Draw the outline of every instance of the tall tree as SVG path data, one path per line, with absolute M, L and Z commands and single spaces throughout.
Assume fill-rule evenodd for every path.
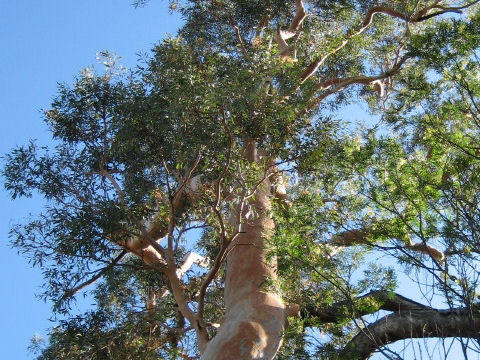
M 398 348 L 389 343 L 416 338 L 457 338 L 465 354 L 475 350 L 480 324 L 477 301 L 480 182 L 480 146 L 479 73 L 480 17 L 478 1 L 413 0 L 409 1 L 254 1 L 200 0 L 171 2 L 170 7 L 184 16 L 185 24 L 176 36 L 154 47 L 150 58 L 130 74 L 118 70 L 114 58 L 105 53 L 105 72 L 85 69 L 71 85 L 61 85 L 45 117 L 55 145 L 48 148 L 32 143 L 8 153 L 2 175 L 13 198 L 40 193 L 49 203 L 40 217 L 11 228 L 12 243 L 44 271 L 46 281 L 45 296 L 54 301 L 55 310 L 66 318 L 51 332 L 48 346 L 41 348 L 38 359 L 298 359 L 323 358 L 366 359 L 376 352 L 390 359 Z M 69 317 L 69 305 L 75 294 L 95 282 L 96 308 L 81 316 Z M 397 272 L 406 268 L 428 292 L 415 300 L 397 292 Z M 359 124 L 342 119 L 347 105 L 364 102 L 382 121 Z M 398 260 L 385 267 L 372 260 L 389 257 Z

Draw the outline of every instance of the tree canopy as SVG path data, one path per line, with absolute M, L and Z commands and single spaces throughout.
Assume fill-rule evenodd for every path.
M 348 359 L 421 357 L 448 358 L 456 348 L 467 357 L 479 352 L 480 313 L 478 295 L 480 239 L 480 61 L 480 8 L 475 1 L 417 0 L 366 1 L 184 0 L 170 2 L 170 9 L 181 13 L 185 21 L 178 34 L 157 44 L 137 68 L 125 72 L 112 54 L 104 53 L 104 71 L 86 67 L 70 84 L 61 84 L 44 116 L 53 137 L 50 147 L 32 142 L 4 156 L 3 181 L 12 198 L 42 195 L 48 203 L 40 216 L 11 228 L 12 244 L 44 272 L 44 297 L 52 300 L 60 321 L 50 334 L 48 344 L 37 344 L 38 359 Z M 85 314 L 70 316 L 70 304 L 81 291 L 89 291 L 96 305 Z M 148 1 L 138 0 L 135 6 L 148 6 Z

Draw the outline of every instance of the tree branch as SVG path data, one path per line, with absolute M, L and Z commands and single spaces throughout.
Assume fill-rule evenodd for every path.
M 341 90 L 346 87 L 353 84 L 362 84 L 366 85 L 379 82 L 378 86 L 380 87 L 379 91 L 380 95 L 383 95 L 383 85 L 380 81 L 388 78 L 394 75 L 399 72 L 404 63 L 409 59 L 409 55 L 405 55 L 391 68 L 384 72 L 377 75 L 368 76 L 362 75 L 344 78 L 335 78 L 323 81 L 315 86 L 318 90 L 323 90 L 330 89 L 320 94 L 317 98 L 313 99 L 311 106 L 315 106 L 329 96 L 340 91 Z M 336 85 L 333 88 L 329 89 L 332 85 Z
M 173 233 L 175 226 L 176 217 L 177 213 L 185 211 L 186 205 L 186 201 L 182 198 L 184 194 L 188 194 L 190 192 L 192 195 L 197 189 L 192 188 L 194 178 L 192 178 L 193 173 L 198 166 L 202 158 L 200 149 L 198 153 L 197 157 L 193 165 L 189 170 L 184 180 L 180 177 L 179 181 L 181 183 L 177 190 L 170 197 L 170 215 L 168 227 L 168 249 L 171 253 L 173 250 Z
M 364 359 L 368 359 L 372 353 L 384 346 L 399 340 L 413 338 L 430 338 L 434 337 L 445 338 L 450 337 L 479 338 L 480 324 L 480 318 L 469 310 L 465 308 L 456 308 L 458 309 L 446 310 L 427 309 L 419 310 L 409 310 L 388 315 L 361 330 L 347 345 L 341 353 L 340 358 L 351 359 L 349 358 Z
M 439 15 L 447 13 L 462 13 L 462 9 L 463 10 L 472 6 L 478 3 L 480 0 L 476 0 L 470 2 L 465 5 L 456 7 L 447 7 L 439 5 L 435 5 L 431 7 L 430 6 L 430 10 L 436 9 L 440 9 L 440 11 L 433 13 L 425 15 L 419 16 L 417 18 L 417 22 L 420 22 Z
M 428 13 L 435 8 L 440 8 L 436 3 L 430 6 L 424 8 L 411 15 L 404 14 L 400 12 L 382 5 L 372 6 L 365 15 L 364 19 L 359 28 L 350 32 L 341 43 L 341 44 L 326 54 L 317 58 L 312 62 L 311 62 L 300 76 L 299 83 L 302 84 L 312 76 L 313 76 L 316 72 L 326 60 L 326 59 L 345 47 L 351 39 L 361 34 L 372 24 L 374 15 L 377 14 L 382 14 L 403 20 L 407 23 L 414 23 L 424 21 L 428 19 L 445 13 L 452 12 L 458 13 L 467 8 L 479 2 L 480 0 L 476 0 L 460 7 L 441 7 L 442 10 L 431 14 Z
M 300 311 L 303 318 L 314 316 L 323 323 L 335 323 L 348 317 L 355 319 L 372 314 L 380 310 L 390 311 L 394 312 L 363 328 L 347 345 L 342 351 L 340 358 L 351 359 L 368 359 L 374 352 L 382 347 L 399 340 L 411 338 L 448 337 L 458 337 L 479 338 L 480 324 L 480 316 L 474 315 L 476 312 L 466 308 L 460 308 L 440 310 L 422 304 L 395 293 L 381 290 L 375 290 L 353 300 L 342 301 L 329 306 L 323 307 L 312 305 L 308 305 Z M 372 301 L 376 302 L 378 306 L 362 306 L 362 301 L 366 301 L 366 304 L 371 305 Z
M 246 59 L 247 58 L 248 54 L 243 41 L 239 28 L 234 19 L 233 17 L 229 12 L 228 17 L 230 25 L 234 28 L 236 34 L 237 40 L 240 46 L 242 53 Z
M 286 31 L 280 29 L 279 25 L 274 35 L 274 39 L 279 49 L 279 56 L 282 58 L 290 58 L 291 54 L 295 52 L 293 48 L 289 46 L 285 41 L 297 35 L 298 30 L 301 25 L 306 17 L 306 13 L 303 2 L 302 0 L 296 0 L 296 14 L 289 27 Z M 295 60 L 295 55 L 292 59 Z
M 358 245 L 373 245 L 367 238 L 369 231 L 368 229 L 355 229 L 353 230 L 348 230 L 339 234 L 334 235 L 331 239 L 328 245 L 339 247 L 344 247 Z M 435 248 L 424 243 L 415 243 L 411 242 L 404 245 L 405 248 L 414 251 L 427 255 L 434 259 L 436 262 L 441 263 L 445 260 L 445 254 L 441 251 Z
M 177 273 L 178 278 L 180 278 L 194 265 L 192 264 L 196 264 L 202 267 L 207 267 L 209 263 L 208 259 L 194 252 L 189 252 L 184 256 L 182 265 L 178 267 L 176 271 Z
M 399 312 L 410 310 L 432 310 L 432 308 L 409 299 L 401 295 L 382 290 L 374 290 L 353 300 L 348 300 L 336 303 L 329 306 L 323 307 L 312 305 L 308 305 L 300 311 L 302 317 L 314 316 L 324 323 L 335 323 L 347 316 L 354 318 L 358 318 L 362 316 L 371 314 L 380 310 Z M 362 301 L 368 301 L 370 305 L 371 301 L 375 301 L 379 308 L 368 306 L 361 306 Z M 360 303 L 359 307 L 356 303 Z
M 216 275 L 223 261 L 226 250 L 231 241 L 236 237 L 237 233 L 235 233 L 228 238 L 222 214 L 220 210 L 221 192 L 221 183 L 230 166 L 232 155 L 233 141 L 233 137 L 231 132 L 227 125 L 225 113 L 222 109 L 222 116 L 224 128 L 228 138 L 228 148 L 226 164 L 225 165 L 215 182 L 215 188 L 216 192 L 215 203 L 213 207 L 213 210 L 219 222 L 221 234 L 220 233 L 221 243 L 220 248 L 213 262 L 212 266 L 205 277 L 200 286 L 198 298 L 198 317 L 200 322 L 204 321 L 203 317 L 204 313 L 205 297 L 206 291 L 209 285 Z
M 165 272 L 170 282 L 173 296 L 177 304 L 179 309 L 185 318 L 189 321 L 190 325 L 194 328 L 197 336 L 197 344 L 200 352 L 203 352 L 205 348 L 208 341 L 208 334 L 205 327 L 199 323 L 197 314 L 192 311 L 188 305 L 185 295 L 184 289 L 175 269 L 168 267 Z
M 100 270 L 98 272 L 96 275 L 86 281 L 75 287 L 66 291 L 62 297 L 62 301 L 69 297 L 100 279 L 103 275 L 114 267 L 128 252 L 127 250 L 123 250 L 112 262 Z

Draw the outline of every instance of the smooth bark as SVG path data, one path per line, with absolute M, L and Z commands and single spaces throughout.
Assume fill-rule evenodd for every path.
M 265 241 L 271 234 L 274 228 L 274 221 L 267 215 L 271 205 L 270 182 L 267 176 L 257 188 L 254 198 L 250 203 L 254 210 L 241 215 L 245 222 L 241 227 L 241 232 L 229 246 L 226 264 L 225 293 L 224 297 L 225 313 L 220 327 L 216 335 L 208 344 L 202 358 L 204 360 L 228 360 L 235 359 L 242 360 L 259 359 L 266 360 L 273 359 L 281 346 L 283 332 L 285 328 L 287 312 L 286 307 L 279 295 L 267 287 L 270 280 L 276 280 L 276 266 L 275 261 L 268 261 L 266 256 Z M 257 161 L 257 150 L 252 147 L 247 155 L 250 161 Z

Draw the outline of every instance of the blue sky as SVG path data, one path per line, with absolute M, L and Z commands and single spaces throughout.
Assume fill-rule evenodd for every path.
M 138 52 L 146 52 L 167 33 L 174 34 L 180 23 L 179 18 L 168 14 L 166 1 L 154 0 L 146 8 L 134 9 L 130 0 L 0 0 L 0 43 L 1 47 L 0 66 L 0 107 L 1 111 L 0 154 L 4 154 L 16 146 L 26 144 L 29 139 L 37 139 L 41 143 L 48 144 L 49 136 L 41 118 L 40 110 L 47 108 L 59 82 L 70 82 L 80 69 L 95 63 L 95 54 L 100 51 L 107 50 L 122 56 L 121 64 L 127 67 L 135 66 Z M 36 333 L 46 337 L 46 328 L 54 325 L 47 320 L 51 315 L 50 306 L 35 298 L 35 293 L 39 293 L 42 280 L 40 270 L 34 269 L 8 245 L 8 231 L 10 224 L 20 221 L 31 213 L 38 213 L 41 208 L 41 199 L 31 199 L 11 201 L 1 186 L 0 191 L 0 270 L 3 275 L 0 285 L 0 304 L 2 324 L 0 328 L 1 343 L 0 350 L 0 360 L 21 360 L 34 358 L 26 350 L 30 339 Z

